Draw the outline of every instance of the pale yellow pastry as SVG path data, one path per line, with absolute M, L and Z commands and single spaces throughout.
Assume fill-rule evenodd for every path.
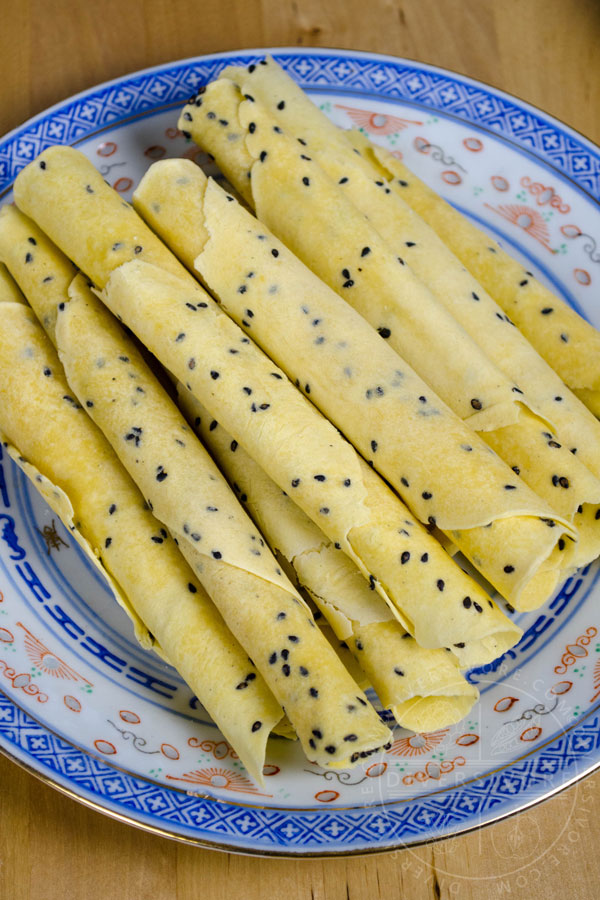
M 59 311 L 56 330 L 58 348 L 70 386 L 104 434 L 158 518 L 177 539 L 178 546 L 287 715 L 308 757 L 322 765 L 346 765 L 388 743 L 390 734 L 315 624 L 310 611 L 287 579 L 270 550 L 200 441 L 190 430 L 179 410 L 153 375 L 132 340 L 78 276 L 70 288 L 70 301 Z M 317 742 L 314 737 L 315 729 L 323 735 Z
M 106 578 L 116 598 L 133 621 L 137 637 L 145 648 L 153 647 L 177 668 L 256 780 L 261 781 L 267 737 L 284 714 L 266 684 L 209 599 L 163 525 L 156 520 L 105 439 L 80 406 L 67 383 L 56 353 L 29 307 L 0 292 L 0 339 L 0 436 L 10 454 Z
M 432 731 L 463 719 L 478 697 L 477 689 L 460 675 L 455 657 L 446 650 L 427 650 L 419 646 L 394 617 L 389 608 L 368 584 L 345 554 L 331 543 L 323 533 L 251 458 L 221 425 L 211 428 L 212 418 L 184 387 L 180 386 L 179 399 L 189 421 L 193 423 L 231 483 L 235 484 L 249 511 L 273 549 L 278 551 L 292 566 L 300 584 L 306 589 L 341 641 L 345 643 L 375 689 L 385 707 L 390 708 L 399 724 L 413 731 Z

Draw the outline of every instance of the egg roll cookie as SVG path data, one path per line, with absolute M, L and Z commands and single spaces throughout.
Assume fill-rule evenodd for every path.
M 261 782 L 267 737 L 284 713 L 253 664 L 225 624 L 167 532 L 149 511 L 142 497 L 102 435 L 74 397 L 54 349 L 27 305 L 0 302 L 0 432 L 8 451 L 106 579 L 118 601 L 132 619 L 138 640 L 146 648 L 152 647 L 174 665 L 241 758 L 251 776 Z
M 341 436 L 204 292 L 190 294 L 187 285 L 155 267 L 134 261 L 119 268 L 111 277 L 103 294 L 106 304 L 125 321 L 161 361 L 198 398 L 250 454 L 334 542 L 340 544 L 392 606 L 399 618 L 422 644 L 437 640 L 432 646 L 447 646 L 449 639 L 426 612 L 427 604 L 438 610 L 441 600 L 448 609 L 448 623 L 460 631 L 458 615 L 469 621 L 474 629 L 467 647 L 456 652 L 466 656 L 495 658 L 499 645 L 514 642 L 514 629 L 478 585 L 457 567 L 431 536 L 409 516 L 406 508 Z M 401 564 L 402 553 L 413 548 L 416 556 L 422 547 L 432 561 L 427 568 L 416 572 Z M 463 598 L 477 592 L 476 617 L 464 615 Z M 415 594 L 406 587 L 417 576 L 428 588 Z M 419 624 L 407 614 L 406 605 L 419 617 Z M 489 448 L 484 447 L 485 460 L 493 458 Z M 522 594 L 528 590 L 518 579 Z M 197 303 L 203 295 L 205 305 Z
M 519 263 L 501 248 L 499 244 L 447 203 L 400 162 L 391 169 L 386 154 L 383 162 L 394 178 L 405 181 L 404 192 L 407 201 L 437 233 L 512 319 L 538 352 L 573 391 L 582 392 L 581 399 L 586 403 L 591 401 L 593 409 L 598 409 L 600 389 L 600 333 L 563 300 L 547 288 Z
M 349 391 L 348 377 L 340 379 L 341 371 L 361 370 L 364 379 L 374 381 L 395 356 L 371 327 L 283 246 L 277 243 L 280 256 L 257 258 L 256 249 L 259 236 L 274 242 L 273 235 L 189 160 L 167 160 L 151 166 L 134 194 L 134 205 L 166 243 L 190 269 L 194 268 L 223 307 L 296 382 L 310 392 L 310 397 L 365 455 L 391 481 L 396 454 L 386 434 L 374 441 L 368 420 L 353 416 L 350 407 L 364 399 L 348 396 L 349 407 L 340 412 L 340 393 Z M 600 553 L 600 522 L 593 517 L 600 502 L 600 482 L 548 429 L 548 425 L 523 406 L 518 423 L 483 433 L 484 440 L 559 514 L 579 526 L 579 542 L 568 541 L 562 558 L 565 570 L 588 563 Z M 387 432 L 394 431 L 395 419 L 387 419 Z M 589 503 L 595 505 L 590 516 L 584 507 Z M 426 403 L 417 390 L 425 414 Z
M 56 330 L 59 353 L 72 389 L 87 409 L 146 498 L 156 517 L 176 536 L 179 547 L 239 641 L 247 651 L 290 720 L 309 758 L 323 765 L 345 765 L 375 751 L 389 741 L 389 733 L 316 625 L 310 614 L 205 448 L 190 430 L 179 410 L 152 374 L 130 338 L 79 276 L 70 288 L 70 301 L 59 312 Z M 314 740 L 315 729 L 323 733 L 322 741 Z
M 436 365 L 427 367 L 427 382 L 462 418 L 469 419 L 477 431 L 516 422 L 520 410 L 514 386 L 488 358 L 410 269 L 402 256 L 392 253 L 370 223 L 296 140 L 288 138 L 262 105 L 245 99 L 232 81 L 221 79 L 211 83 L 201 97 L 201 108 L 190 102 L 180 118 L 180 128 L 187 128 L 195 141 L 213 154 L 231 182 L 256 211 L 257 217 L 314 271 L 383 334 L 414 369 L 423 371 L 425 362 L 435 357 Z M 227 127 L 217 124 L 226 120 Z
M 322 149 L 335 128 L 306 97 L 304 103 L 322 123 L 321 132 L 312 120 L 310 129 L 303 128 L 309 112 L 302 112 L 298 126 L 309 138 L 288 136 L 257 97 L 222 76 L 196 98 L 202 105 L 188 104 L 179 122 L 196 140 L 214 154 L 222 168 L 235 161 L 231 176 L 241 178 L 249 201 L 260 219 L 324 280 L 360 312 L 416 370 L 462 419 L 467 419 L 477 431 L 504 427 L 518 419 L 517 402 L 512 404 L 512 418 L 506 418 L 507 404 L 489 406 L 485 372 L 502 371 L 504 390 L 542 416 L 570 449 L 574 447 L 596 476 L 600 475 L 600 424 L 566 388 L 506 316 L 436 236 L 403 201 L 399 185 L 382 177 L 348 145 L 343 152 L 344 137 L 339 131 L 329 153 Z M 253 84 L 278 73 L 270 64 L 245 75 Z M 298 104 L 286 103 L 282 111 L 275 105 L 276 115 L 293 125 Z M 456 330 L 449 330 L 445 314 L 469 336 L 476 349 L 458 341 Z M 397 216 L 411 220 L 399 237 Z M 413 259 L 422 282 L 407 270 Z M 435 303 L 429 308 L 415 285 Z M 396 264 L 398 260 L 409 264 L 400 272 Z M 447 346 L 442 352 L 436 345 L 438 339 Z M 386 243 L 390 230 L 394 235 L 394 243 Z M 459 368 L 464 382 L 457 378 L 454 369 Z M 409 286 L 398 279 L 412 279 Z
M 390 709 L 399 724 L 413 731 L 430 731 L 461 721 L 478 697 L 477 689 L 463 678 L 458 671 L 456 658 L 444 650 L 424 650 L 403 628 L 380 597 L 369 589 L 368 584 L 345 554 L 331 543 L 323 533 L 268 476 L 221 425 L 211 428 L 212 417 L 183 386 L 179 386 L 179 401 L 189 421 L 193 423 L 228 479 L 244 497 L 246 506 L 272 548 L 283 556 L 293 568 L 300 584 L 305 588 L 340 640 L 346 643 L 385 707 Z
M 497 525 L 505 542 L 484 535 L 464 537 L 462 550 L 477 549 L 472 558 L 491 583 L 515 605 L 537 606 L 548 597 L 549 575 L 539 579 L 537 569 L 551 555 L 563 529 L 570 532 L 565 522 L 554 532 L 539 530 L 540 518 L 554 525 L 554 513 L 514 477 L 512 472 L 434 397 L 436 415 L 423 415 L 421 397 L 425 386 L 406 365 L 401 370 L 395 365 L 372 385 L 364 385 L 362 404 L 372 405 L 370 416 L 383 420 L 393 408 L 399 433 L 403 435 L 398 464 L 392 477 L 415 512 L 426 523 L 465 532 L 510 516 L 511 525 Z M 262 394 L 277 392 L 277 380 L 267 361 L 241 332 L 223 315 L 205 293 L 196 303 L 193 296 L 183 297 L 180 291 L 200 290 L 186 272 L 186 280 L 170 280 L 181 301 L 168 300 L 169 286 L 164 283 L 154 292 L 151 286 L 170 274 L 145 263 L 146 270 L 130 251 L 139 269 L 129 262 L 120 272 L 127 268 L 132 285 L 124 293 L 130 314 L 132 286 L 145 270 L 144 291 L 157 319 L 152 323 L 142 321 L 137 303 L 133 315 L 140 319 L 138 336 L 148 329 L 144 340 L 156 354 L 157 339 L 162 342 L 163 363 L 174 372 L 172 365 L 164 360 L 174 354 L 181 368 L 178 376 L 184 382 L 202 382 L 212 398 L 219 395 L 227 381 L 220 372 L 243 378 L 247 355 L 259 368 Z M 41 157 L 19 174 L 15 190 L 31 214 L 37 209 L 51 238 L 56 208 L 60 208 L 63 217 L 71 211 L 77 218 L 77 227 L 72 227 L 68 254 L 77 264 L 86 265 L 89 221 L 79 210 L 81 190 L 56 174 L 50 179 L 40 165 Z M 322 473 L 312 471 L 295 494 L 307 504 L 306 512 L 320 523 L 326 508 L 331 540 L 336 530 L 346 551 L 354 553 L 344 535 L 368 513 L 357 490 L 360 481 L 355 480 L 351 490 L 342 490 L 330 480 L 326 490 L 337 489 L 334 515 L 329 505 L 318 501 L 324 485 L 313 477 Z M 259 460 L 266 450 L 260 448 L 263 430 L 271 432 L 272 440 L 281 441 L 279 426 L 283 421 L 296 440 L 293 423 L 287 423 L 285 412 L 278 416 L 263 415 L 272 406 L 264 397 L 259 403 L 246 392 L 255 390 L 247 383 L 239 384 L 235 401 L 248 400 L 237 425 L 248 441 L 250 432 L 258 438 L 254 448 Z M 208 322 L 215 338 L 206 349 L 207 358 L 215 354 L 220 364 L 212 368 L 196 367 L 197 359 L 177 337 L 191 327 L 192 345 L 206 342 Z M 289 454 L 277 454 L 277 442 L 267 448 L 275 456 L 280 478 L 285 483 L 298 480 Z M 316 461 L 332 439 L 323 432 L 321 439 L 309 428 L 303 465 L 309 466 L 309 450 Z M 104 184 L 116 205 L 114 220 L 107 214 L 103 222 L 104 244 L 109 245 L 114 224 L 119 223 L 120 197 Z M 281 250 L 265 236 L 259 242 L 263 253 L 277 260 Z M 160 319 L 176 310 L 177 332 L 167 337 L 170 324 Z M 531 541 L 522 539 L 521 531 L 536 535 L 537 550 L 531 555 Z M 411 404 L 397 403 L 409 383 Z M 358 563 L 362 570 L 376 575 L 376 566 L 369 567 L 362 559 Z M 299 400 L 285 388 L 292 412 Z M 78 165 L 93 168 L 85 158 L 78 156 Z M 464 483 L 470 485 L 469 502 L 465 503 Z M 558 583 L 560 562 L 551 565 Z M 334 462 L 338 469 L 345 467 L 344 456 Z M 78 154 L 69 148 L 62 148 L 62 154 Z M 336 528 L 335 519 L 341 515 L 342 528 Z M 340 484 L 352 479 L 348 471 Z M 377 552 L 373 546 L 368 547 L 369 555 Z M 482 552 L 487 541 L 489 554 Z M 373 560 L 379 565 L 381 553 Z M 225 402 L 234 402 L 230 393 Z M 357 379 L 355 391 L 362 385 Z M 369 437 L 377 442 L 376 433 Z

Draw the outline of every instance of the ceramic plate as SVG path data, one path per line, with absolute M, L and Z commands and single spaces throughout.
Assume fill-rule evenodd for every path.
M 542 610 L 516 617 L 526 632 L 520 644 L 492 665 L 468 673 L 481 690 L 481 701 L 460 725 L 419 736 L 397 729 L 389 751 L 350 771 L 327 771 L 307 762 L 299 748 L 283 740 L 270 740 L 262 790 L 251 781 L 237 757 L 176 673 L 136 644 L 130 623 L 68 533 L 6 456 L 0 462 L 0 745 L 7 755 L 47 782 L 96 809 L 155 832 L 210 847 L 257 854 L 330 855 L 381 850 L 455 834 L 506 816 L 555 792 L 600 765 L 600 592 L 598 564 L 576 573 Z M 577 133 L 524 103 L 470 79 L 417 63 L 357 52 L 290 49 L 273 53 L 337 124 L 359 128 L 403 158 L 428 183 L 490 233 L 578 310 L 600 327 L 600 309 L 595 299 L 600 281 L 600 211 L 600 151 Z M 264 51 L 247 51 L 199 58 L 159 67 L 94 88 L 36 117 L 0 141 L 0 195 L 6 203 L 17 171 L 54 142 L 76 145 L 92 160 L 110 184 L 127 199 L 152 160 L 182 155 L 202 163 L 207 159 L 175 128 L 181 103 L 228 64 L 254 63 Z

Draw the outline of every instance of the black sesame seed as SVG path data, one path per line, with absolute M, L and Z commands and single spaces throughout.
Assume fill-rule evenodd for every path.
M 112 539 L 111 537 L 107 537 L 105 541 L 105 548 L 109 548 L 112 543 Z
M 260 156 L 259 158 L 261 163 L 265 160 L 268 154 L 266 150 L 262 150 L 264 151 L 261 151 Z
M 258 720 L 253 723 L 252 727 L 252 731 L 253 733 L 259 730 L 262 726 L 262 722 Z
M 29 251 L 25 256 L 25 263 L 29 263 L 33 261 L 33 256 Z
M 517 486 L 515 485 L 508 484 L 504 485 L 504 487 L 505 490 L 513 490 L 517 489 Z
M 282 611 L 283 612 L 278 613 L 276 618 L 278 619 L 276 620 L 282 620 L 286 618 L 286 613 Z
M 349 735 L 344 736 L 343 740 L 346 742 L 354 742 L 358 739 L 356 734 L 352 733 L 348 734 Z
M 399 676 L 404 676 L 405 672 L 398 667 L 395 667 L 394 669 L 394 673 Z
M 286 101 L 282 100 L 277 104 L 277 109 L 279 110 L 283 110 L 285 107 L 285 102 Z
M 473 606 L 475 610 L 479 613 L 483 613 L 481 612 L 483 611 L 481 605 L 475 601 L 473 601 Z
M 378 445 L 377 441 L 373 440 L 371 440 L 371 448 L 372 452 L 376 452 L 378 447 Z
M 385 339 L 389 338 L 391 336 L 391 332 L 389 328 L 385 327 L 379 327 L 377 330 L 381 337 Z
M 427 491 L 423 491 L 422 494 L 422 498 L 426 500 L 427 500 L 431 499 L 432 495 L 431 493 Z
M 438 579 L 436 583 L 437 588 L 441 593 L 444 589 L 445 585 L 445 583 L 443 579 Z
M 298 478 L 291 480 L 291 485 L 293 488 L 297 487 L 300 483 L 300 479 Z
M 565 547 L 565 542 L 563 538 L 560 538 L 558 541 L 558 547 L 559 551 L 563 551 Z
M 471 598 L 468 596 L 464 598 L 462 602 L 464 607 L 468 609 L 471 607 L 472 603 Z
M 569 339 L 568 335 L 564 333 L 562 333 L 560 337 L 562 342 L 567 343 Z
M 311 697 L 316 698 L 318 697 L 318 691 L 316 688 L 312 687 L 309 689 L 309 693 Z
M 514 572 L 514 566 L 513 566 L 509 564 L 504 566 L 504 572 L 508 574 Z
M 410 557 L 410 552 L 408 551 L 404 551 L 401 555 L 401 556 L 400 560 L 402 565 L 406 564 L 409 561 Z
M 333 745 L 326 745 L 325 750 L 328 754 L 333 755 L 336 751 L 336 747 Z
M 285 677 L 289 677 L 291 670 L 289 664 L 285 663 L 282 667 L 282 672 Z
M 326 480 L 326 476 L 322 474 L 318 474 L 314 476 L 314 480 L 318 481 L 319 482 L 323 482 Z
M 343 177 L 339 179 L 338 184 L 344 184 L 348 182 L 348 177 Z
M 303 185 L 308 186 L 310 185 L 310 179 L 306 176 L 302 178 L 302 181 Z
M 39 167 L 43 170 L 47 169 L 46 168 L 46 162 L 44 161 L 40 161 L 39 163 Z
M 407 479 L 405 477 L 401 477 L 401 482 L 404 486 L 408 488 L 409 487 L 409 483 Z
M 300 675 L 303 677 L 307 677 L 309 673 L 308 668 L 307 670 L 304 666 L 300 666 L 299 669 Z
M 420 558 L 420 561 L 424 563 L 426 563 L 427 562 L 429 557 L 427 552 L 424 552 Z
M 219 372 L 215 370 L 211 370 L 210 374 L 211 378 L 211 379 L 216 380 L 220 377 L 220 373 Z
M 477 410 L 481 410 L 482 408 L 482 404 L 480 400 L 476 398 L 472 398 L 470 402 L 472 407 Z
M 221 552 L 217 550 L 213 550 L 212 553 L 213 558 L 217 560 L 221 559 L 223 557 L 222 556 Z
M 554 311 L 552 307 L 547 307 L 543 309 L 542 308 L 541 313 L 543 315 L 547 315 L 551 314 Z

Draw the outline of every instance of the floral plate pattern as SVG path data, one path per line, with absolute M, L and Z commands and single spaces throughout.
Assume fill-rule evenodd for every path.
M 0 451 L 0 750 L 47 782 L 100 811 L 164 835 L 220 849 L 269 855 L 330 855 L 383 850 L 455 834 L 516 812 L 566 786 L 600 765 L 600 628 L 598 563 L 575 574 L 542 610 L 516 617 L 526 632 L 520 644 L 495 663 L 468 673 L 481 689 L 481 701 L 460 725 L 417 736 L 396 728 L 392 748 L 351 771 L 329 772 L 307 762 L 298 747 L 277 738 L 269 741 L 264 788 L 257 787 L 177 673 L 136 644 L 130 624 L 98 575 L 20 471 Z M 598 327 L 600 312 L 592 286 L 600 284 L 600 151 L 581 136 L 525 103 L 469 79 L 417 63 L 365 53 L 291 49 L 272 52 L 337 124 L 359 128 L 403 158 L 423 179 L 493 235 Z M 16 173 L 52 143 L 71 143 L 87 154 L 114 188 L 129 199 L 144 170 L 156 159 L 183 155 L 205 165 L 208 159 L 175 128 L 182 102 L 227 65 L 255 63 L 263 51 L 244 51 L 194 59 L 159 67 L 94 88 L 43 113 L 0 140 L 0 202 L 8 202 Z

